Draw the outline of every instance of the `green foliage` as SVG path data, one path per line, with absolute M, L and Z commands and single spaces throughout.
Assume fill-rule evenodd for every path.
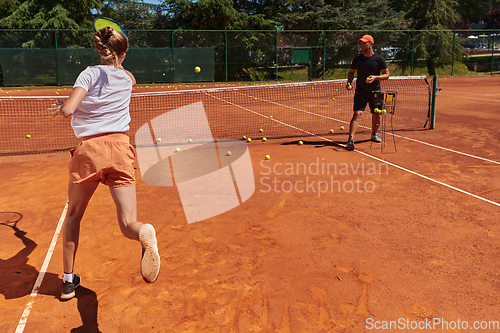
M 3 18 L 10 16 L 13 12 L 19 5 L 19 1 L 17 0 L 0 0 L 0 17 Z
M 500 27 L 500 4 L 497 8 L 487 13 L 487 21 L 486 28 L 491 29 L 499 29 Z
M 419 30 L 414 39 L 408 39 L 405 48 L 416 59 L 424 59 L 427 64 L 428 71 L 430 75 L 435 75 L 436 68 L 444 65 L 451 64 L 454 55 L 459 59 L 462 54 L 462 49 L 457 43 L 453 44 L 453 34 L 451 30 L 458 20 L 460 20 L 460 16 L 456 9 L 457 3 L 453 0 L 419 0 L 412 2 L 404 2 L 401 8 L 406 11 L 406 16 L 410 29 Z M 407 68 L 411 66 L 411 59 L 404 54 L 401 63 L 402 68 Z
M 129 0 L 117 0 L 113 1 L 104 1 L 103 5 L 100 10 L 100 15 L 114 19 L 122 25 L 125 30 L 147 30 L 154 29 L 157 18 L 157 16 L 155 12 L 156 6 L 147 3 Z
M 48 1 L 28 0 L 23 2 L 12 0 L 2 0 L 0 9 L 7 14 L 0 21 L 0 28 L 5 29 L 34 29 L 38 30 L 36 34 L 30 34 L 29 38 L 22 34 L 12 34 L 1 41 L 2 44 L 11 43 L 15 45 L 21 44 L 23 48 L 55 47 L 55 43 L 54 32 L 44 31 L 42 30 L 69 30 L 73 33 L 67 35 L 67 37 L 75 40 L 81 35 L 80 29 L 91 29 L 92 16 L 90 12 L 90 8 L 100 8 L 101 2 L 97 0 L 82 0 L 72 1 L 68 0 L 60 1 Z M 72 44 L 79 44 L 77 41 Z
M 90 11 L 91 8 L 100 8 L 101 4 L 100 0 L 54 1 L 49 1 L 29 0 L 21 2 L 15 1 L 3 0 L 1 9 L 5 8 L 6 13 L 11 13 L 0 20 L 0 28 L 7 29 L 79 29 L 90 28 L 92 17 Z
M 393 10 L 389 5 L 388 0 L 358 1 L 348 0 L 344 1 L 340 0 L 329 1 L 321 0 L 306 0 L 304 1 L 297 1 L 289 8 L 288 12 L 277 14 L 280 20 L 287 29 L 314 30 L 340 30 L 344 29 L 355 30 L 401 29 L 404 13 Z
M 185 0 L 167 0 L 159 7 L 159 11 L 168 13 L 164 21 L 161 22 L 160 28 L 169 29 L 175 29 L 212 30 L 259 30 L 272 29 L 279 22 L 268 18 L 264 12 L 266 9 L 261 4 L 250 1 L 239 1 L 235 4 L 233 0 L 200 0 L 196 2 Z

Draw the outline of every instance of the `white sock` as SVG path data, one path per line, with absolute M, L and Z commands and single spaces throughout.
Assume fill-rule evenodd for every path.
M 63 283 L 68 282 L 72 283 L 73 282 L 73 278 L 74 276 L 73 272 L 71 273 L 64 273 L 63 278 Z

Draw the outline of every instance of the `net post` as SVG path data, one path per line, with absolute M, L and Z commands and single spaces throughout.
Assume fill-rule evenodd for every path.
M 441 89 L 437 87 L 438 76 L 436 74 L 433 78 L 432 98 L 431 112 L 430 115 L 430 129 L 435 129 L 435 124 L 436 106 L 436 101 L 437 91 L 441 90 Z

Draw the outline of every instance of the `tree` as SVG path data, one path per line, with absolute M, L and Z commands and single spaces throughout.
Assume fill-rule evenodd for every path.
M 16 0 L 0 0 L 0 18 L 4 18 L 10 16 L 13 12 L 19 5 L 19 2 Z
M 414 40 L 409 39 L 407 44 L 406 49 L 412 51 L 415 59 L 425 59 L 428 70 L 430 75 L 435 75 L 436 71 L 436 67 L 451 63 L 453 54 L 461 56 L 461 49 L 458 43 L 453 44 L 453 36 L 452 29 L 460 19 L 460 16 L 456 9 L 457 3 L 453 0 L 419 0 L 405 3 L 406 15 L 410 29 L 417 30 Z M 410 60 L 408 56 L 401 64 L 404 69 L 410 66 Z M 412 44 L 414 44 L 414 48 L 412 50 Z
M 113 0 L 111 1 L 104 1 L 103 5 L 100 10 L 101 15 L 112 18 L 121 24 L 125 30 L 132 30 L 136 29 L 141 30 L 149 30 L 154 29 L 157 18 L 157 14 L 156 12 L 157 6 L 152 4 L 129 0 Z
M 3 0 L 1 8 L 10 15 L 3 17 L 0 21 L 0 27 L 4 29 L 74 29 L 91 28 L 92 16 L 91 9 L 99 9 L 102 5 L 101 0 L 77 0 L 73 1 L 67 0 L 60 1 L 54 0 L 50 1 L 28 0 L 21 2 L 13 0 Z
M 61 40 L 63 44 L 70 43 L 69 40 L 74 44 L 78 44 L 81 36 L 77 29 L 91 29 L 92 19 L 91 8 L 99 8 L 103 4 L 98 0 L 78 0 L 74 1 L 66 0 L 60 1 L 54 0 L 50 1 L 28 0 L 23 2 L 3 0 L 1 9 L 11 14 L 0 19 L 0 28 L 5 29 L 34 29 L 39 30 L 34 34 L 18 34 L 2 39 L 2 44 L 8 43 L 12 45 L 21 46 L 26 48 L 43 47 L 54 47 L 54 38 L 49 37 L 55 33 L 43 30 L 69 29 L 71 33 L 62 35 Z M 69 41 L 62 41 L 65 39 Z
M 497 8 L 489 12 L 488 12 L 487 16 L 486 27 L 488 29 L 499 29 L 500 27 L 500 4 Z
M 326 43 L 328 60 L 326 67 L 327 71 L 335 70 L 341 62 L 352 58 L 359 51 L 356 44 L 357 37 L 341 31 L 346 30 L 359 30 L 367 32 L 375 32 L 379 30 L 394 30 L 401 29 L 404 23 L 403 18 L 405 13 L 393 11 L 387 0 L 360 1 L 356 0 L 306 0 L 304 1 L 295 1 L 288 6 L 287 11 L 278 14 L 278 18 L 282 23 L 286 30 L 327 30 L 340 31 L 334 34 L 330 32 L 326 38 L 324 34 L 317 34 L 314 41 L 310 36 L 308 41 L 299 41 L 300 35 L 290 36 L 286 44 L 293 46 L 311 46 L 311 69 L 313 77 L 320 77 L 323 73 L 323 66 L 317 66 L 322 63 L 323 53 L 322 46 Z M 376 37 L 378 45 L 383 45 L 397 38 L 397 34 L 379 33 Z
M 473 23 L 482 23 L 486 21 L 488 17 L 488 13 L 492 11 L 495 8 L 498 1 L 492 0 L 457 0 L 457 5 L 456 9 L 463 19 L 469 21 Z
M 260 30 L 271 29 L 277 24 L 276 20 L 268 18 L 265 13 L 261 12 L 263 7 L 252 1 L 237 1 L 236 3 L 232 0 L 200 0 L 196 2 L 185 0 L 168 0 L 158 7 L 161 12 L 167 13 L 163 20 L 161 28 L 170 29 L 217 30 Z

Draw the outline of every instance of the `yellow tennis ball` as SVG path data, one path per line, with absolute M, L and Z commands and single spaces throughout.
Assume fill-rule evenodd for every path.
M 303 145 L 303 141 L 299 141 L 298 143 L 299 145 Z
M 272 120 L 273 116 L 272 115 L 268 117 L 270 117 Z
M 270 158 L 270 155 L 265 155 L 265 159 L 268 160 L 270 160 L 271 156 Z
M 262 134 L 263 130 L 262 128 L 258 130 L 260 131 L 258 132 L 261 132 Z
M 247 138 L 244 134 L 242 137 L 243 140 L 246 140 Z
M 157 142 L 161 142 L 161 138 L 157 138 L 156 140 Z
M 201 70 L 202 69 L 198 66 L 196 66 L 194 70 L 195 70 L 196 73 L 199 73 Z
M 193 141 L 190 137 L 188 140 L 189 143 L 192 143 Z
M 252 141 L 251 138 L 247 138 L 247 142 L 251 142 Z
M 340 129 L 343 130 L 344 130 L 344 126 L 341 126 Z
M 27 133 L 26 138 L 31 138 L 31 136 L 32 135 L 28 134 Z
M 335 100 L 335 98 L 331 98 L 333 99 L 334 102 Z
M 330 133 L 334 133 L 334 130 L 332 129 L 330 129 Z
M 178 152 L 180 151 L 180 148 L 176 148 L 175 151 Z
M 267 140 L 266 136 L 265 138 L 264 136 L 262 139 L 263 142 L 266 142 Z
M 348 85 L 347 89 L 348 88 L 350 90 L 353 88 L 352 85 Z
M 232 155 L 231 151 L 228 151 L 227 154 L 227 156 L 231 156 Z
M 366 81 L 368 83 L 370 83 L 370 78 L 367 78 Z

